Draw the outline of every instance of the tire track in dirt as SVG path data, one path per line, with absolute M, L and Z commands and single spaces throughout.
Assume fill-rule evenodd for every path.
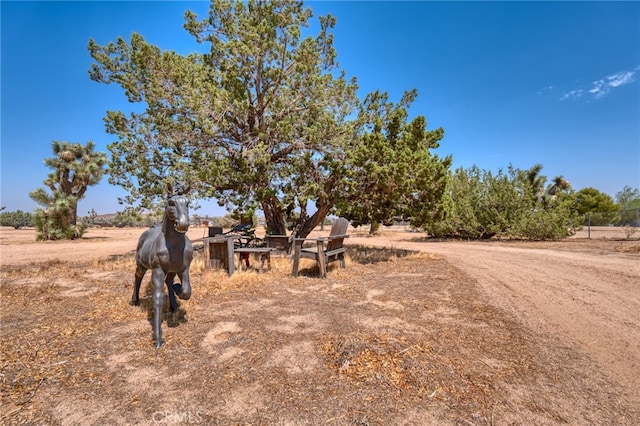
M 640 367 L 640 263 L 638 256 L 623 254 L 576 253 L 549 249 L 538 249 L 502 246 L 490 243 L 440 242 L 422 242 L 392 241 L 394 248 L 432 253 L 441 256 L 477 281 L 494 305 L 509 311 L 529 328 L 539 334 L 550 333 L 577 347 L 598 365 L 600 370 L 625 389 L 629 395 L 640 401 L 640 378 L 637 373 Z M 348 243 L 381 246 L 385 245 L 385 240 L 366 238 L 352 238 Z

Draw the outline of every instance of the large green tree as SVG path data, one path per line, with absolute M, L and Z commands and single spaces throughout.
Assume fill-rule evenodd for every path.
M 210 45 L 208 53 L 183 56 L 149 44 L 139 34 L 133 34 L 129 43 L 121 38 L 102 47 L 90 39 L 89 50 L 95 61 L 89 75 L 94 81 L 121 85 L 131 102 L 146 104 L 144 112 L 126 114 L 120 111 L 108 111 L 105 121 L 108 132 L 118 136 L 118 141 L 111 144 L 110 181 L 124 187 L 130 193 L 129 202 L 138 200 L 147 208 L 161 196 L 164 180 L 177 178 L 189 181 L 197 197 L 216 197 L 220 203 L 241 211 L 262 208 L 271 233 L 284 233 L 287 216 L 298 218 L 296 234 L 307 235 L 329 213 L 341 193 L 340 187 L 346 164 L 345 153 L 355 134 L 353 122 L 347 119 L 357 107 L 355 80 L 347 81 L 344 72 L 339 71 L 330 30 L 336 22 L 332 16 L 320 17 L 318 35 L 303 37 L 302 30 L 309 25 L 313 13 L 299 1 L 284 0 L 270 1 L 251 0 L 247 1 L 213 1 L 207 17 L 201 20 L 189 10 L 185 15 L 185 27 L 198 42 Z
M 575 193 L 575 210 L 583 219 L 583 224 L 598 225 L 605 225 L 615 223 L 620 220 L 620 205 L 615 203 L 612 197 L 592 187 L 588 187 L 580 190 Z
M 81 235 L 83 229 L 76 226 L 77 218 L 77 203 L 84 197 L 89 186 L 98 184 L 105 172 L 107 157 L 104 152 L 96 152 L 94 142 L 90 141 L 85 145 L 56 140 L 51 143 L 54 156 L 44 160 L 45 165 L 52 169 L 44 182 L 50 193 L 44 188 L 38 188 L 30 193 L 30 197 L 42 207 L 36 211 L 35 218 L 39 239 L 72 239 Z
M 589 213 L 615 212 L 619 210 L 620 206 L 615 203 L 612 197 L 592 187 L 588 187 L 580 190 L 575 193 L 576 204 L 575 204 L 577 212 L 581 215 L 585 215 Z
M 444 136 L 444 129 L 426 130 L 426 119 L 421 115 L 408 122 L 408 109 L 418 93 L 414 90 L 406 92 L 398 104 L 389 101 L 387 93 L 377 91 L 366 96 L 360 111 L 359 121 L 363 126 L 363 132 L 357 144 L 349 154 L 349 168 L 345 176 L 345 195 L 338 204 L 337 213 L 349 219 L 353 225 L 371 224 L 370 233 L 376 233 L 378 224 L 396 221 L 408 221 L 414 226 L 422 226 L 441 218 L 441 199 L 451 161 L 450 157 L 441 159 L 430 151 L 439 146 L 439 142 Z

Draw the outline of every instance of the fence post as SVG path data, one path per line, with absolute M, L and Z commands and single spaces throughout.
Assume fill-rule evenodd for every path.
M 591 219 L 591 213 L 588 213 L 588 239 L 590 239 L 590 235 Z

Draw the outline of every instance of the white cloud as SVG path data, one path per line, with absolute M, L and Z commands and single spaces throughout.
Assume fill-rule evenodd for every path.
M 609 89 L 605 81 L 606 80 L 601 79 L 593 82 L 593 86 L 588 92 L 592 94 L 595 98 L 599 98 L 603 96 L 607 93 L 608 93 Z
M 538 91 L 538 95 L 543 96 L 543 95 L 553 93 L 554 89 L 555 89 L 554 86 L 550 85 L 549 85 Z
M 580 89 L 576 89 L 578 90 L 573 90 L 566 92 L 564 92 L 560 99 L 561 100 L 573 99 L 577 99 L 583 96 L 584 94 L 584 90 Z
M 612 89 L 620 87 L 634 82 L 636 73 L 640 70 L 640 65 L 631 71 L 623 71 L 606 76 L 606 77 L 592 82 L 591 88 L 587 89 L 581 88 L 563 92 L 563 93 L 559 100 L 577 99 L 587 94 L 592 96 L 597 99 L 602 97 L 609 93 Z
M 635 71 L 627 71 L 619 73 L 607 77 L 608 85 L 612 87 L 616 87 L 624 85 L 633 82 L 634 80 Z

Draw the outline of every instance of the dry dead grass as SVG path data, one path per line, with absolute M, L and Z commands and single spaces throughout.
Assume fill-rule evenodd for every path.
M 1 424 L 152 424 L 160 418 L 166 423 L 237 424 L 576 424 L 634 424 L 640 414 L 596 372 L 588 372 L 589 361 L 550 336 L 535 336 L 501 309 L 490 306 L 474 282 L 438 257 L 408 251 L 351 246 L 345 271 L 332 264 L 327 280 L 318 279 L 314 263 L 303 259 L 300 279 L 290 277 L 291 263 L 287 258 L 272 258 L 271 272 L 241 271 L 228 278 L 224 272 L 206 269 L 199 254 L 192 264 L 193 297 L 174 315 L 167 313 L 163 325 L 166 345 L 158 351 L 151 344 L 149 285 L 140 307 L 129 306 L 135 263 L 130 255 L 92 262 L 46 262 L 20 266 L 2 265 L 1 377 Z

